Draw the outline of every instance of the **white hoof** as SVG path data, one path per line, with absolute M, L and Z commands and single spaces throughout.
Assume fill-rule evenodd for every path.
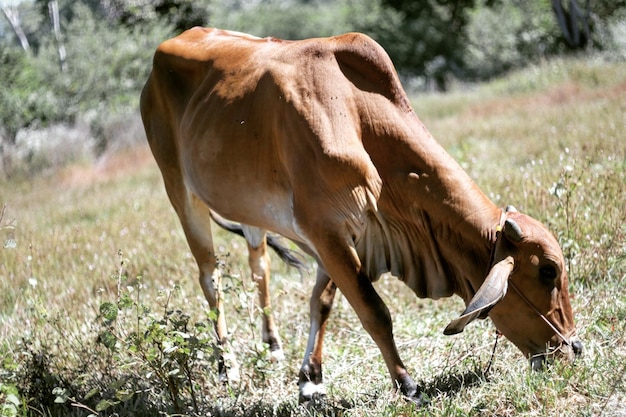
M 234 354 L 230 353 L 224 353 L 223 357 L 226 368 L 226 374 L 227 382 L 232 383 L 236 383 L 241 380 L 239 367 Z
M 285 355 L 283 350 L 282 349 L 278 349 L 270 352 L 272 362 L 279 362 L 284 360 L 285 359 Z
M 325 387 L 323 383 L 319 384 L 314 383 L 309 381 L 299 384 L 300 393 L 299 396 L 301 403 L 310 400 L 314 398 L 318 398 L 326 395 L 326 391 Z

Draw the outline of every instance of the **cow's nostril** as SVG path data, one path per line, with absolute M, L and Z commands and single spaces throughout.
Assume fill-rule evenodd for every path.
M 583 345 L 581 341 L 577 340 L 576 340 L 571 343 L 571 345 L 572 349 L 575 355 L 578 356 L 582 354 L 583 350 Z

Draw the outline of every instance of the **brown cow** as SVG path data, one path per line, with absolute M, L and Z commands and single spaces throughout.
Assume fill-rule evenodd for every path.
M 263 338 L 280 357 L 280 341 L 269 312 L 268 271 L 265 230 L 274 231 L 292 240 L 318 261 L 318 273 L 310 304 L 311 324 L 309 339 L 299 378 L 301 402 L 324 393 L 321 368 L 323 336 L 336 288 L 340 289 L 379 348 L 395 385 L 407 398 L 420 399 L 420 390 L 402 363 L 394 341 L 389 311 L 371 284 L 387 271 L 399 278 L 420 297 L 439 298 L 456 294 L 465 301 L 468 309 L 445 329 L 446 334 L 460 333 L 468 322 L 488 314 L 498 329 L 521 350 L 535 368 L 554 350 L 570 359 L 583 348 L 576 336 L 563 254 L 552 234 L 539 222 L 521 213 L 497 208 L 432 137 L 414 113 L 387 54 L 378 44 L 364 34 L 352 33 L 329 38 L 284 41 L 213 29 L 195 28 L 161 44 L 155 54 L 152 72 L 141 96 L 141 111 L 150 147 L 162 173 L 168 196 L 180 219 L 200 271 L 200 283 L 211 308 L 218 308 L 217 335 L 221 342 L 227 337 L 209 220 L 212 211 L 242 224 L 248 243 L 251 272 L 258 281 L 266 318 Z

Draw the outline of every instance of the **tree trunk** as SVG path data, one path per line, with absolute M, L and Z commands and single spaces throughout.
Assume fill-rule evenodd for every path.
M 5 16 L 9 22 L 15 34 L 19 40 L 22 48 L 24 51 L 28 51 L 30 47 L 28 40 L 21 26 L 18 9 L 16 5 L 12 6 L 1 6 L 2 10 Z
M 590 30 L 588 22 L 588 13 L 584 14 L 581 11 L 576 0 L 570 0 L 567 9 L 563 7 L 562 0 L 552 0 L 552 7 L 559 26 L 568 47 L 572 49 L 584 49 L 587 45 L 590 38 Z
M 61 72 L 65 72 L 67 70 L 66 53 L 65 47 L 62 38 L 60 28 L 60 20 L 59 15 L 58 0 L 52 0 L 48 2 L 49 15 L 51 20 L 59 58 L 59 64 Z

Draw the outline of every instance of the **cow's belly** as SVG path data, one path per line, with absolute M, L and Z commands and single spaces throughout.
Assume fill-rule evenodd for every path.
M 188 190 L 196 195 L 212 209 L 227 219 L 272 231 L 296 241 L 306 241 L 294 220 L 292 192 L 286 181 L 285 173 L 260 152 L 255 152 L 254 148 L 241 139 L 227 139 L 214 138 L 186 146 L 182 151 L 185 184 Z

